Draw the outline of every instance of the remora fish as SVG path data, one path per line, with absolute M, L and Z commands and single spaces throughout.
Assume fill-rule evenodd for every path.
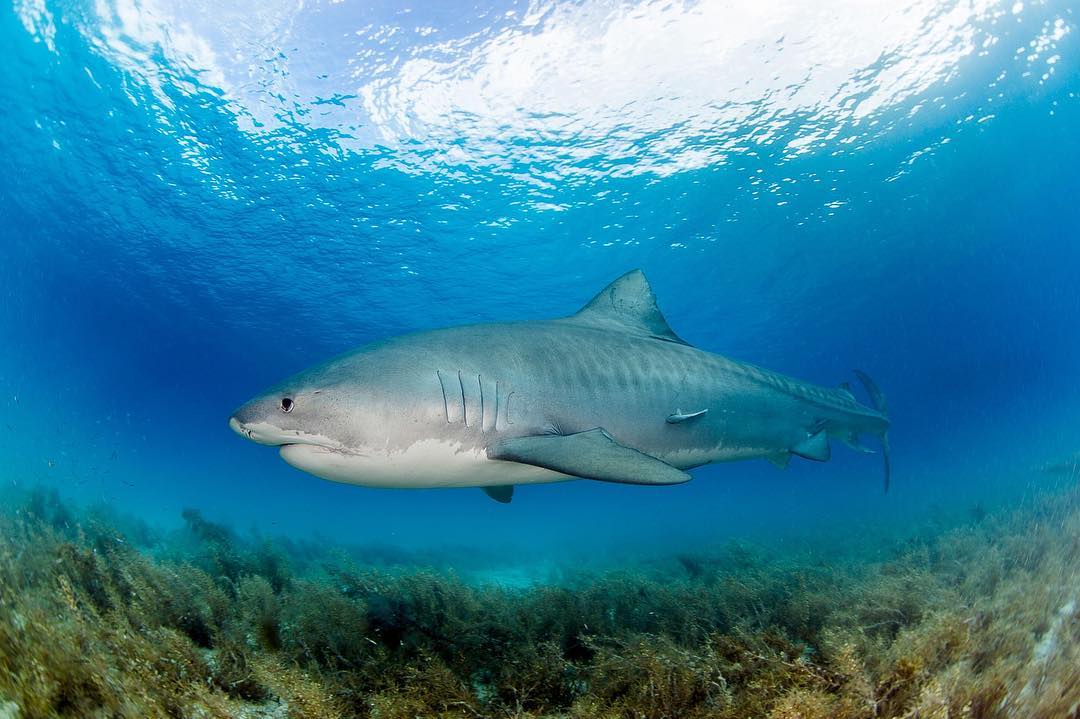
M 632 484 L 665 485 L 689 481 L 686 470 L 713 462 L 762 458 L 784 467 L 792 455 L 823 462 L 830 458 L 830 438 L 863 450 L 857 436 L 866 432 L 882 438 L 886 490 L 890 479 L 885 398 L 868 377 L 856 371 L 871 397 L 874 409 L 858 403 L 847 387 L 823 388 L 698 349 L 684 342 L 667 325 L 643 272 L 634 270 L 614 281 L 574 315 L 552 320 L 482 324 L 415 333 L 368 345 L 291 377 L 239 408 L 228 422 L 234 431 L 258 443 L 280 447 L 281 458 L 295 467 L 325 479 L 373 487 L 482 487 L 495 500 L 509 502 L 515 485 L 581 478 Z

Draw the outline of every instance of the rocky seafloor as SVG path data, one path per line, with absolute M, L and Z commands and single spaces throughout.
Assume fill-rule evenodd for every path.
M 997 511 L 974 509 L 941 531 L 912 530 L 907 537 L 848 536 L 849 543 L 878 546 L 865 556 L 808 545 L 797 551 L 740 542 L 643 561 L 639 566 L 573 571 L 522 588 L 495 585 L 369 555 L 363 548 L 338 548 L 244 535 L 186 510 L 182 528 L 163 531 L 101 509 L 73 507 L 43 488 L 7 498 L 0 512 L 0 717 L 273 717 L 277 718 L 554 717 L 610 719 L 960 717 L 1079 717 L 1080 708 L 1080 489 L 1067 483 Z

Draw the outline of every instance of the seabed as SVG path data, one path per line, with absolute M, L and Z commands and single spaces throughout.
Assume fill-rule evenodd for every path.
M 1080 717 L 1080 489 L 1073 483 L 1000 511 L 973 510 L 965 520 L 936 532 L 914 531 L 906 539 L 847 536 L 848 546 L 874 546 L 863 559 L 817 547 L 794 555 L 738 542 L 693 554 L 651 558 L 637 567 L 572 572 L 529 586 L 499 586 L 422 568 L 365 564 L 363 550 L 246 537 L 186 510 L 182 530 L 157 531 L 131 518 L 66 504 L 53 492 L 40 489 L 5 502 L 0 515 L 0 717 L 229 717 L 293 719 L 455 717 L 654 719 L 945 717 Z

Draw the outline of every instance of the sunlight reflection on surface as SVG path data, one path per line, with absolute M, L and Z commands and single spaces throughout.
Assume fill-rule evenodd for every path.
M 826 1 L 812 4 L 780 0 L 678 2 L 598 0 L 459 8 L 453 21 L 444 8 L 391 9 L 346 3 L 239 2 L 226 5 L 162 0 L 98 0 L 85 29 L 102 52 L 148 85 L 162 107 L 171 108 L 170 91 L 219 93 L 232 104 L 239 126 L 256 134 L 287 127 L 329 130 L 335 150 L 383 151 L 382 163 L 408 171 L 485 169 L 517 174 L 537 164 L 566 180 L 597 175 L 662 175 L 724 163 L 732 155 L 770 146 L 786 158 L 836 144 L 855 150 L 919 108 L 923 99 L 954 78 L 965 58 L 983 53 L 998 41 L 994 26 L 1023 10 L 1022 4 L 996 0 Z M 25 1 L 20 9 L 26 27 L 48 38 L 49 16 L 44 0 Z M 1028 50 L 1045 55 L 1072 28 L 1059 18 Z M 532 183 L 544 183 L 543 173 L 533 172 Z

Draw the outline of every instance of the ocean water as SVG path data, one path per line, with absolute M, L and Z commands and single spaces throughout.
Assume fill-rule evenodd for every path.
M 271 531 L 407 544 L 623 546 L 721 534 L 772 533 L 859 517 L 880 521 L 1021 492 L 1031 467 L 1080 450 L 1080 288 L 1080 241 L 1077 20 L 1071 3 L 928 3 L 795 7 L 780 3 L 496 3 L 465 6 L 362 3 L 264 4 L 18 2 L 3 11 L 2 268 L 4 463 L 12 482 L 40 482 L 166 523 L 188 505 L 229 523 Z M 892 492 L 882 495 L 878 460 L 842 451 L 827 465 L 797 462 L 785 473 L 761 462 L 706 467 L 688 485 L 659 490 L 581 483 L 525 488 L 510 507 L 491 504 L 477 491 L 380 491 L 333 485 L 302 474 L 227 431 L 231 409 L 285 376 L 361 344 L 409 331 L 482 321 L 547 318 L 571 313 L 614 277 L 637 266 L 645 271 L 673 328 L 698 347 L 829 386 L 865 369 L 889 395 L 896 476 Z
M 568 563 L 612 567 L 732 541 L 803 547 L 824 536 L 839 544 L 872 528 L 894 537 L 927 526 L 947 528 L 1075 483 L 1075 470 L 1044 471 L 1080 453 L 1080 8 L 1067 0 L 743 1 L 559 0 L 395 3 L 376 1 L 7 0 L 0 8 L 0 478 L 10 497 L 44 486 L 75 508 L 101 505 L 165 531 L 185 527 L 185 508 L 246 535 L 417 553 L 443 568 L 518 586 Z M 685 485 L 657 489 L 580 481 L 520 488 L 509 506 L 492 502 L 478 490 L 381 490 L 334 484 L 300 472 L 227 428 L 235 407 L 294 372 L 357 346 L 407 332 L 477 322 L 551 318 L 572 313 L 615 277 L 635 267 L 644 270 L 673 329 L 695 346 L 829 387 L 866 370 L 890 399 L 893 487 L 883 493 L 880 460 L 837 447 L 827 464 L 795 460 L 785 472 L 761 461 L 705 466 Z

